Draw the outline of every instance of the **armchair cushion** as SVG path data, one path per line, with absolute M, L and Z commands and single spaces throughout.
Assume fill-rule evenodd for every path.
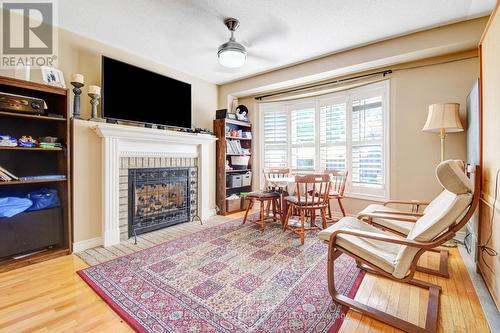
M 449 160 L 440 163 L 436 169 L 436 173 L 438 180 L 443 187 L 447 190 L 455 194 L 463 194 L 467 193 L 472 192 L 474 188 L 471 182 L 464 172 L 464 162 L 459 160 Z
M 377 223 L 377 224 L 390 229 L 394 230 L 403 234 L 408 235 L 414 226 L 414 222 L 409 222 L 396 220 L 392 220 L 380 218 L 373 218 L 373 222 Z M 371 204 L 368 206 L 357 215 L 360 216 L 373 213 L 377 211 L 399 211 L 393 208 L 381 205 L 375 204 Z
M 392 274 L 394 270 L 397 257 L 402 247 L 396 244 L 344 234 L 339 234 L 336 238 L 336 244 L 340 247 L 375 265 L 388 273 Z M 333 233 L 339 229 L 350 230 L 386 235 L 394 238 L 394 235 L 383 231 L 357 219 L 352 217 L 344 217 L 336 223 L 325 229 L 319 233 L 319 238 L 323 240 L 328 241 Z
M 461 161 L 448 160 L 440 163 L 436 169 L 436 173 L 438 180 L 445 189 L 433 202 L 422 217 L 418 219 L 411 231 L 408 235 L 407 239 L 423 242 L 428 242 L 433 240 L 464 216 L 473 199 L 472 186 L 470 181 L 461 168 Z M 413 259 L 418 250 L 417 248 L 403 246 L 396 261 L 396 267 L 393 274 L 396 277 L 400 278 L 406 275 L 411 265 Z

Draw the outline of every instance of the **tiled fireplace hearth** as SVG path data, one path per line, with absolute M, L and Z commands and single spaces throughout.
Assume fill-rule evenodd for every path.
M 103 206 L 102 226 L 103 234 L 103 246 L 110 246 L 118 243 L 131 235 L 129 227 L 130 208 L 129 175 L 131 169 L 141 170 L 174 168 L 179 169 L 185 168 L 189 170 L 189 190 L 190 218 L 197 214 L 203 221 L 215 213 L 209 208 L 210 186 L 213 177 L 210 173 L 210 148 L 214 143 L 216 138 L 212 136 L 177 132 L 155 129 L 111 124 L 100 124 L 95 127 L 95 131 L 102 140 L 102 164 L 103 184 L 102 188 Z M 181 194 L 180 190 L 170 190 L 152 195 L 146 194 L 149 200 L 158 200 L 157 204 L 153 205 L 157 212 L 173 210 L 177 204 L 173 197 Z M 165 207 L 159 207 L 161 200 L 165 201 Z M 163 221 L 161 216 L 157 221 Z

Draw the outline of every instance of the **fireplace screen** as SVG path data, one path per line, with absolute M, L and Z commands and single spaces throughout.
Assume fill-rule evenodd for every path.
M 157 168 L 149 169 L 129 169 L 129 237 L 176 224 L 189 221 L 190 219 L 190 189 L 189 182 L 190 168 Z

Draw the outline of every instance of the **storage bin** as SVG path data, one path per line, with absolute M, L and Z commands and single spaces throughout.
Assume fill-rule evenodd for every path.
M 238 170 L 243 170 L 248 169 L 248 165 L 250 158 L 250 156 L 231 156 L 231 162 L 233 169 Z
M 237 199 L 226 199 L 226 212 L 230 212 L 237 211 L 241 209 L 241 198 L 238 197 Z
M 241 199 L 241 208 L 242 210 L 246 210 L 249 204 L 249 200 L 246 200 L 243 196 Z
M 252 173 L 250 172 L 247 173 L 242 175 L 242 187 L 246 186 L 250 186 L 251 184 L 252 177 Z
M 226 181 L 226 187 L 231 188 L 237 188 L 242 186 L 242 175 L 238 174 L 239 175 L 228 175 Z
M 0 258 L 31 252 L 49 247 L 58 245 L 62 246 L 64 242 L 63 233 L 63 229 L 62 208 L 52 208 L 43 210 L 24 212 L 9 218 L 0 218 Z

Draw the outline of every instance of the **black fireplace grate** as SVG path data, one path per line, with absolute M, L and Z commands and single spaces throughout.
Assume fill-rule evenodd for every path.
M 128 188 L 129 192 L 128 207 L 129 205 L 128 233 L 129 237 L 159 229 L 180 223 L 190 221 L 191 211 L 190 206 L 191 202 L 190 197 L 191 193 L 189 180 L 190 180 L 190 167 L 185 167 L 181 168 L 177 167 L 171 167 L 169 168 L 151 168 L 129 169 L 128 177 L 129 181 Z

